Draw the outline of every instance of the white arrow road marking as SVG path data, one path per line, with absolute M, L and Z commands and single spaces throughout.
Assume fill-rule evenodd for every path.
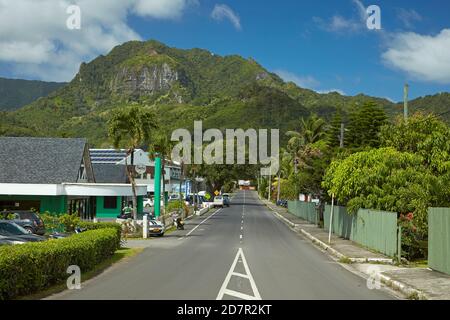
M 239 298 L 245 300 L 262 300 L 262 299 L 256 285 L 249 268 L 243 252 L 242 248 L 239 249 L 232 265 L 225 279 L 216 299 L 217 300 L 222 300 L 225 294 L 231 296 Z M 227 288 L 232 276 L 235 276 L 247 279 L 249 280 L 253 292 L 253 296 L 249 295 L 243 293 L 228 289 Z M 245 270 L 245 274 L 239 273 L 234 271 L 239 260 L 243 265 Z

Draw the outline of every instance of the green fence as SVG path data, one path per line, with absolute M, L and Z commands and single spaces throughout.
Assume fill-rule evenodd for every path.
M 288 201 L 288 211 L 292 214 L 309 222 L 315 224 L 319 223 L 318 222 L 317 212 L 315 203 L 308 202 L 294 201 Z
M 428 224 L 429 228 L 428 237 L 428 264 L 431 269 L 445 273 L 450 274 L 450 208 L 430 208 L 428 211 Z
M 366 247 L 393 257 L 398 255 L 399 245 L 399 234 L 397 224 L 397 213 L 371 210 L 359 210 L 357 214 L 353 215 L 349 215 L 345 207 L 335 206 L 334 209 L 332 225 L 332 232 L 340 237 L 351 240 Z M 327 205 L 324 212 L 324 227 L 326 231 L 329 231 L 330 222 L 331 206 Z

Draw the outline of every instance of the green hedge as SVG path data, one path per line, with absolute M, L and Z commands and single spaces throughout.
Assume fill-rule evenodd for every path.
M 0 247 L 0 300 L 11 299 L 16 297 L 33 293 L 47 288 L 52 285 L 66 281 L 69 276 L 66 272 L 69 265 L 76 265 L 80 267 L 82 273 L 92 270 L 97 265 L 113 255 L 120 246 L 120 235 L 117 228 L 102 228 L 102 226 L 95 226 L 96 230 L 87 231 L 67 238 L 42 242 Z
M 122 231 L 122 227 L 120 224 L 112 222 L 99 222 L 97 223 L 81 221 L 78 225 L 80 228 L 90 230 L 95 230 L 108 228 L 117 230 L 117 232 L 120 239 Z

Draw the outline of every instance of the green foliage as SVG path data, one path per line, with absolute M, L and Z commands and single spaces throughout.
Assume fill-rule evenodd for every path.
M 424 160 L 424 165 L 429 168 L 436 174 L 448 174 L 450 171 L 450 128 L 444 122 L 433 115 L 425 115 L 418 113 L 410 117 L 407 122 L 402 118 L 398 118 L 395 124 L 389 125 L 382 128 L 381 135 L 381 142 L 383 146 L 389 147 L 393 147 L 400 151 L 413 153 L 421 156 Z
M 114 110 L 112 115 L 108 122 L 109 134 L 113 141 L 113 145 L 116 147 L 120 147 L 122 145 L 128 148 L 132 149 L 136 148 L 142 144 L 151 140 L 152 132 L 157 126 L 156 116 L 152 110 L 135 105 L 126 107 Z
M 379 138 L 381 127 L 386 124 L 387 117 L 383 109 L 373 102 L 367 102 L 362 107 L 356 108 L 349 114 L 349 123 L 347 127 L 348 131 L 346 137 L 346 141 L 350 147 L 357 149 L 368 147 L 378 147 L 380 143 L 380 139 Z
M 328 190 L 329 194 L 335 194 L 337 200 L 343 205 L 347 206 L 349 213 L 354 213 L 360 208 L 375 209 L 396 212 L 402 215 L 411 214 L 414 218 L 409 225 L 404 225 L 404 244 L 407 244 L 407 251 L 411 255 L 423 254 L 424 250 L 421 244 L 426 240 L 428 231 L 427 214 L 428 206 L 448 206 L 450 197 L 447 190 L 448 180 L 444 177 L 435 175 L 425 166 L 423 157 L 417 154 L 397 151 L 393 148 L 382 148 L 356 153 L 343 160 L 336 160 L 330 166 L 324 178 L 323 187 Z
M 329 127 L 327 132 L 328 136 L 328 139 L 330 147 L 335 148 L 339 147 L 340 145 L 341 125 L 344 121 L 343 115 L 341 110 L 338 110 L 334 115 L 332 119 Z M 344 133 L 344 137 L 345 139 L 345 135 Z
M 66 238 L 42 242 L 0 247 L 0 300 L 11 299 L 19 296 L 33 293 L 66 280 L 68 276 L 67 268 L 72 265 L 78 265 L 82 272 L 90 271 L 97 265 L 114 254 L 120 246 L 120 237 L 115 229 L 109 228 L 89 231 Z
M 80 225 L 81 220 L 77 214 L 63 214 L 58 217 L 58 221 L 64 228 L 65 232 L 74 232 L 75 228 Z
M 41 97 L 44 97 L 65 85 L 65 83 L 46 82 L 40 81 L 34 81 L 15 79 L 10 79 L 0 78 L 0 111 L 4 110 L 5 111 L 17 109 L 32 102 Z
M 183 210 L 186 215 L 189 213 L 189 209 L 186 204 L 185 201 L 172 201 L 168 203 L 166 211 L 168 213 L 176 212 L 181 209 Z

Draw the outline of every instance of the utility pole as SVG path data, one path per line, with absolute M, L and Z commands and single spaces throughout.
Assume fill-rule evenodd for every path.
M 404 120 L 407 121 L 408 121 L 408 105 L 409 85 L 406 83 L 404 87 Z
M 279 170 L 278 176 L 277 191 L 277 204 L 280 200 L 281 188 L 281 170 Z
M 345 127 L 344 123 L 341 123 L 340 138 L 339 136 L 340 140 L 340 147 L 341 149 L 344 148 L 344 139 Z
M 298 167 L 299 161 L 296 157 L 294 160 L 294 169 L 295 177 L 297 178 L 298 171 Z M 295 185 L 295 193 L 296 199 L 294 200 L 298 201 L 299 200 L 298 189 L 298 185 L 296 180 Z

